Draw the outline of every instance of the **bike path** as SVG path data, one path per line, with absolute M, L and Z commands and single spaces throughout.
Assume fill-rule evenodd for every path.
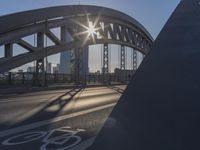
M 69 118 L 53 122 L 49 122 L 46 124 L 41 124 L 40 126 L 22 131 L 16 131 L 16 133 L 11 133 L 7 132 L 7 136 L 5 133 L 4 135 L 0 133 L 0 149 L 3 150 L 65 150 L 72 149 L 70 150 L 82 149 L 87 148 L 92 142 L 108 116 L 112 110 L 114 106 L 108 106 L 104 108 L 103 107 L 96 111 L 94 110 L 90 112 L 86 113 L 82 115 L 81 114 L 74 117 Z

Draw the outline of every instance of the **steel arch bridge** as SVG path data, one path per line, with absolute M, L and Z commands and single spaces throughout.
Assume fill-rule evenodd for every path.
M 58 53 L 65 50 L 74 49 L 77 51 L 77 57 L 79 52 L 78 50 L 85 46 L 97 44 L 104 44 L 103 55 L 103 67 L 104 73 L 108 72 L 108 44 L 116 44 L 121 45 L 121 68 L 125 69 L 125 50 L 124 46 L 127 46 L 139 51 L 146 55 L 153 42 L 153 39 L 149 33 L 141 24 L 131 17 L 121 12 L 111 9 L 97 6 L 77 5 L 70 5 L 68 6 L 60 6 L 27 11 L 3 16 L 0 17 L 0 46 L 4 46 L 4 57 L 0 59 L 0 73 L 6 72 L 10 70 L 30 62 L 37 60 L 37 70 L 42 69 L 43 59 L 44 57 Z M 13 47 L 14 43 L 27 50 L 27 52 L 16 56 L 13 55 L 14 48 Z M 24 40 L 24 38 L 35 34 L 36 38 L 36 46 Z M 50 46 L 44 45 L 44 36 L 47 36 L 54 44 Z M 51 31 L 55 28 L 60 28 L 60 38 Z M 88 32 L 91 23 L 95 34 Z M 66 39 L 66 35 L 70 36 L 71 40 Z

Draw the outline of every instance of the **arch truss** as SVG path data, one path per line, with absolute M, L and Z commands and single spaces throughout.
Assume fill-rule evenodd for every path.
M 37 60 L 37 64 L 43 64 L 43 58 L 66 50 L 75 49 L 79 49 L 82 47 L 95 44 L 104 44 L 104 66 L 105 72 L 107 72 L 108 60 L 107 61 L 108 49 L 108 44 L 117 44 L 122 46 L 122 57 L 121 67 L 124 68 L 124 46 L 127 46 L 139 51 L 146 55 L 152 44 L 153 39 L 143 26 L 134 19 L 123 13 L 115 10 L 94 6 L 87 6 L 75 5 L 73 6 L 68 6 L 54 7 L 35 10 L 27 11 L 0 17 L 0 44 L 4 49 L 4 57 L 0 59 L 0 72 L 5 72 L 22 65 Z M 12 55 L 15 50 L 14 45 L 17 45 L 27 51 L 19 55 Z M 29 42 L 26 38 L 34 37 L 34 42 Z M 45 44 L 45 37 L 51 41 L 51 44 Z M 44 67 L 41 65 L 37 68 L 42 70 Z

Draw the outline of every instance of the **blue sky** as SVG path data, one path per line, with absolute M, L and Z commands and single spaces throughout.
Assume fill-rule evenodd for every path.
M 154 38 L 156 37 L 167 20 L 172 12 L 180 1 L 181 0 L 1 0 L 0 3 L 0 15 L 3 15 L 16 12 L 27 10 L 40 8 L 54 6 L 62 5 L 81 4 L 97 5 L 100 6 L 108 7 L 119 10 L 131 16 L 136 19 L 145 26 L 150 33 L 151 33 Z
M 119 10 L 129 15 L 139 21 L 150 33 L 153 37 L 154 38 L 156 38 L 163 26 L 166 22 L 169 17 L 180 1 L 181 0 L 1 0 L 0 3 L 0 16 L 21 11 L 46 7 L 62 5 L 82 4 L 95 5 L 107 7 L 108 7 Z M 57 58 L 52 56 L 51 60 L 53 61 Z M 0 56 L 4 53 L 0 52 Z M 94 47 L 91 49 L 95 49 Z

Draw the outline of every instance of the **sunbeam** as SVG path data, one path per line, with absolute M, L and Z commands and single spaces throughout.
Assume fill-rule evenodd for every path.
M 76 20 L 74 20 L 75 23 L 84 29 L 84 31 L 75 33 L 74 35 L 77 36 L 85 35 L 85 37 L 82 44 L 80 45 L 83 46 L 89 41 L 92 40 L 93 43 L 96 43 L 95 39 L 95 35 L 96 36 L 98 31 L 100 28 L 101 27 L 97 27 L 98 21 L 99 23 L 100 15 L 99 13 L 98 17 L 93 21 L 91 21 L 88 14 L 86 12 L 86 23 L 87 21 L 86 25 Z

